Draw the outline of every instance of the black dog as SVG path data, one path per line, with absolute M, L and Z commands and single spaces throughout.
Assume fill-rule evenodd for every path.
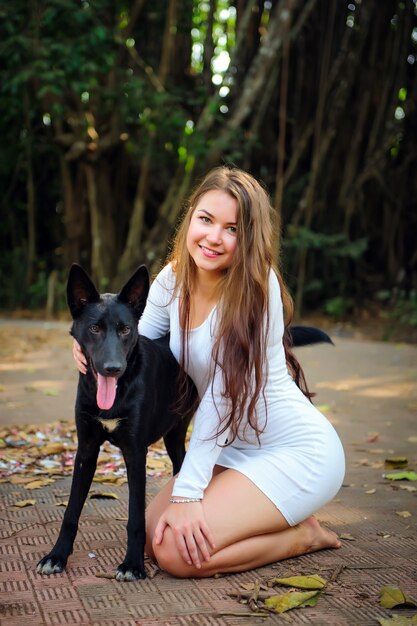
M 138 336 L 137 325 L 145 305 L 149 288 L 149 278 L 145 265 L 139 268 L 118 295 L 106 294 L 100 295 L 88 276 L 80 266 L 74 264 L 70 271 L 67 288 L 68 304 L 74 321 L 71 332 L 80 344 L 88 359 L 89 367 L 86 375 L 80 375 L 75 409 L 78 441 L 71 492 L 58 539 L 52 551 L 38 563 L 37 572 L 43 574 L 53 574 L 63 570 L 72 551 L 78 527 L 79 518 L 95 472 L 100 446 L 106 439 L 120 448 L 126 464 L 129 488 L 129 512 L 127 528 L 128 541 L 125 559 L 117 568 L 116 579 L 121 580 L 145 579 L 144 558 L 145 532 L 145 473 L 147 446 L 162 437 L 173 465 L 174 474 L 179 471 L 185 454 L 185 436 L 192 414 L 180 417 L 173 409 L 176 398 L 178 364 L 169 349 L 168 337 L 154 341 Z
M 117 295 L 107 294 L 100 295 L 91 280 L 81 267 L 74 264 L 70 271 L 67 289 L 68 304 L 74 321 L 71 332 L 80 344 L 88 360 L 88 371 L 86 375 L 80 375 L 75 409 L 78 441 L 71 492 L 58 539 L 52 551 L 38 562 L 37 572 L 49 575 L 63 570 L 72 551 L 78 527 L 79 518 L 95 472 L 100 446 L 106 439 L 121 449 L 126 464 L 129 488 L 129 512 L 127 528 L 127 551 L 123 563 L 118 566 L 116 576 L 118 580 L 144 579 L 146 454 L 148 446 L 162 437 L 173 465 L 173 474 L 179 472 L 185 453 L 185 435 L 192 416 L 192 409 L 181 417 L 175 411 L 178 364 L 169 349 L 169 337 L 153 341 L 138 335 L 137 326 L 145 305 L 149 288 L 149 276 L 145 266 L 140 267 Z M 318 329 L 306 327 L 291 327 L 292 346 L 331 341 L 327 335 Z M 189 387 L 190 407 L 195 406 L 196 391 L 190 380 Z

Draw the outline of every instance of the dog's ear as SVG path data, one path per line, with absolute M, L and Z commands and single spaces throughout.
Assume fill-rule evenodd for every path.
M 118 295 L 118 301 L 128 304 L 132 307 L 139 318 L 142 314 L 145 307 L 149 289 L 149 274 L 145 265 L 141 265 L 127 282 Z
M 82 312 L 84 306 L 89 303 L 95 303 L 100 301 L 100 296 L 95 286 L 90 278 L 83 268 L 77 264 L 73 264 L 70 269 L 67 285 L 67 301 L 71 314 L 74 319 Z

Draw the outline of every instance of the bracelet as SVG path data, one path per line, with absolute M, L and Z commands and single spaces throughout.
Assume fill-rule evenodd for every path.
M 176 497 L 171 497 L 169 500 L 170 503 L 180 504 L 183 503 L 191 503 L 200 502 L 203 500 L 200 498 L 194 498 L 178 499 L 174 498 Z

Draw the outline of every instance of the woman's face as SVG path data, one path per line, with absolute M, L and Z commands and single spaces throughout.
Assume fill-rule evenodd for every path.
M 231 266 L 237 245 L 237 238 L 236 234 L 238 205 L 237 200 L 229 194 L 220 190 L 211 190 L 203 195 L 199 200 L 192 215 L 188 230 L 186 243 L 188 250 L 200 273 L 207 272 L 220 275 Z

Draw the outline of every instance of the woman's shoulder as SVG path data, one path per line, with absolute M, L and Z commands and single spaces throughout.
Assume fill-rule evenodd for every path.
M 163 267 L 155 277 L 151 285 L 148 298 L 148 301 L 152 302 L 161 306 L 168 306 L 174 299 L 176 291 L 176 279 L 171 262 Z
M 171 262 L 169 262 L 161 269 L 154 279 L 152 285 L 156 284 L 166 289 L 172 290 L 176 285 L 176 276 Z
M 271 295 L 278 294 L 281 292 L 280 285 L 277 274 L 274 268 L 273 267 L 269 270 L 268 283 L 269 291 Z

